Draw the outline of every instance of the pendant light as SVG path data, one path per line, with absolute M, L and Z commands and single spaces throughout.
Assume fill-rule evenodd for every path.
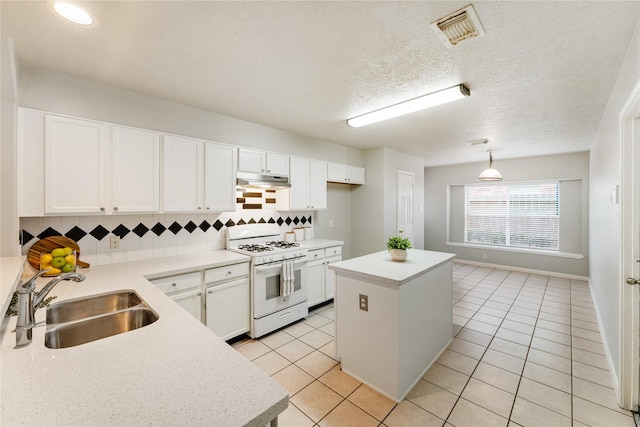
M 484 170 L 477 178 L 478 181 L 501 181 L 503 180 L 502 176 L 499 171 L 493 168 L 492 165 L 493 163 L 492 150 L 489 150 L 489 168 Z

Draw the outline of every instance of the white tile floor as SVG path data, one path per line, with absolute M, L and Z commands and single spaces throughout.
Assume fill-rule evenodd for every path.
M 244 355 L 290 392 L 290 406 L 279 418 L 279 426 L 380 426 L 387 427 L 438 426 L 475 427 L 516 426 L 635 427 L 631 414 L 617 407 L 591 296 L 586 282 L 454 263 L 453 282 L 453 317 L 455 338 L 443 354 L 401 403 L 397 404 L 343 373 L 333 358 L 333 304 L 315 308 L 306 319 L 257 340 L 245 339 L 232 344 Z

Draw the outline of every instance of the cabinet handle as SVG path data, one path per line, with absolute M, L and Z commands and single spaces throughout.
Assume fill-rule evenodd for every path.
M 177 285 L 175 282 L 171 284 L 172 287 L 176 287 Z
M 117 207 L 113 207 L 114 212 L 115 211 L 118 211 L 118 207 L 116 206 Z
M 200 291 L 197 295 L 197 296 L 201 296 L 202 294 Z
M 212 294 L 214 292 L 212 290 L 208 290 L 208 294 Z
M 229 271 L 228 270 L 227 275 L 231 275 L 232 273 L 233 272 Z
M 208 206 L 207 205 L 206 210 L 210 210 L 210 207 Z
M 197 209 L 198 210 L 202 210 L 202 207 L 198 206 Z
M 270 173 L 272 171 L 268 170 L 267 169 L 267 173 Z
M 104 207 L 100 207 L 100 211 L 103 212 L 105 211 L 105 208 Z

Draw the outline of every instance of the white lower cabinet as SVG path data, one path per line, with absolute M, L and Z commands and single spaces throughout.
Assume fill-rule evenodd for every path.
M 150 280 L 154 285 L 223 339 L 228 340 L 249 331 L 250 327 L 250 307 L 249 262 L 243 262 L 237 264 L 163 277 Z
M 195 317 L 198 321 L 202 321 L 202 291 L 198 287 L 198 289 L 180 294 L 171 296 L 172 301 L 173 300 L 184 309 Z
M 224 340 L 227 340 L 249 331 L 250 327 L 250 310 L 249 303 L 250 299 L 249 280 L 247 277 L 233 282 L 211 286 L 206 289 L 206 325 Z
M 335 246 L 327 248 L 308 251 L 308 306 L 311 307 L 319 304 L 334 298 L 335 292 L 335 272 L 327 268 L 330 263 L 337 262 L 342 260 L 342 246 Z

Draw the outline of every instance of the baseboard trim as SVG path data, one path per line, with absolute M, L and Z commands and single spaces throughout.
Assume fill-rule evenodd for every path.
M 589 281 L 589 278 L 585 276 L 541 270 L 496 264 L 487 263 L 483 262 L 467 260 L 458 259 L 454 259 L 454 263 L 459 263 L 483 267 L 508 270 L 527 273 L 552 276 L 562 278 L 584 281 Z

